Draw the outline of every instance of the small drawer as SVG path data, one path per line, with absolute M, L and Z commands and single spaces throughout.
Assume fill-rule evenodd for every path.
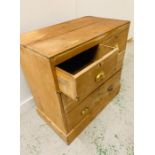
M 128 29 L 126 29 L 122 31 L 116 34 L 115 34 L 108 39 L 107 39 L 103 41 L 103 45 L 114 46 L 116 46 L 116 44 L 119 48 L 119 52 L 121 52 L 125 50 L 126 46 L 127 39 L 128 35 Z
M 118 47 L 111 47 L 100 44 L 96 46 L 91 48 L 60 64 L 56 67 L 56 73 L 59 87 L 60 91 L 72 99 L 76 101 L 80 101 L 90 94 L 90 93 L 98 87 L 107 79 L 113 74 L 116 72 L 117 60 L 118 51 L 119 51 Z
M 119 71 L 102 85 L 98 88 L 85 99 L 80 103 L 75 102 L 77 101 L 72 100 L 71 99 L 69 104 L 68 105 L 68 100 L 63 99 L 63 102 L 65 109 L 66 110 L 70 112 L 67 114 L 66 115 L 67 124 L 69 129 L 70 130 L 76 126 L 80 120 L 81 120 L 88 116 L 97 108 L 101 106 L 102 108 L 103 106 L 99 104 L 105 103 L 100 101 L 105 100 L 109 97 L 110 98 L 112 97 L 110 96 L 115 96 L 117 93 L 119 89 L 120 85 L 120 78 L 121 72 Z

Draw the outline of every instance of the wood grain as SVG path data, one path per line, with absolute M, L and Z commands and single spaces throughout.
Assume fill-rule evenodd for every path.
M 121 69 L 123 64 L 128 33 L 130 22 L 125 20 L 110 19 L 88 16 L 51 26 L 32 31 L 21 35 L 21 65 L 35 100 L 37 108 L 36 109 L 39 114 L 56 132 L 68 145 L 88 124 L 112 99 L 119 92 L 120 84 Z M 79 68 L 72 67 L 74 72 L 65 68 L 60 64 L 64 63 L 70 59 L 75 59 L 78 54 L 82 54 L 91 50 L 89 57 L 87 54 L 76 61 L 72 63 L 79 62 Z M 92 59 L 86 59 L 91 57 L 93 46 L 97 47 L 97 52 Z M 82 61 L 87 63 L 80 66 Z M 111 51 L 107 49 L 111 47 Z M 96 80 L 98 79 L 103 79 L 100 81 Z M 115 50 L 117 46 L 120 47 Z
M 43 28 L 29 32 L 21 34 L 21 44 L 26 46 L 26 45 L 34 43 L 47 39 L 56 37 L 65 33 L 67 33 L 74 30 L 90 25 L 94 23 L 96 23 L 103 20 L 104 19 L 92 17 L 88 16 L 84 17 L 81 18 L 77 19 L 76 19 L 69 21 L 54 25 Z
M 83 102 L 85 100 L 87 100 L 87 98 L 90 98 L 90 95 L 85 99 L 81 101 L 75 101 L 63 94 L 61 94 L 62 98 L 62 100 L 64 107 L 66 113 L 73 112 L 76 108 L 77 106 L 77 108 L 80 107 L 82 101 Z M 96 94 L 97 98 L 96 100 L 98 100 L 98 93 L 101 97 L 101 95 L 102 94 L 102 95 L 106 94 L 107 90 L 108 87 L 113 84 L 114 87 L 115 85 L 115 81 L 119 80 L 121 74 L 120 72 L 122 71 L 119 71 L 114 77 L 113 75 L 113 79 L 112 77 L 110 81 L 110 79 L 106 81 L 105 82 L 105 83 L 98 88 L 96 89 L 101 91 L 96 91 L 93 93 Z M 102 93 L 100 95 L 100 92 L 102 92 Z M 92 92 L 91 94 L 93 94 Z
M 40 39 L 37 41 L 31 41 L 31 43 L 24 45 L 22 40 L 21 44 L 22 45 L 39 53 L 44 56 L 49 58 L 57 55 L 63 52 L 79 45 L 90 40 L 100 36 L 108 32 L 121 26 L 129 24 L 129 22 L 128 21 L 124 21 L 108 19 L 104 19 L 99 18 L 100 20 L 100 22 L 95 23 L 87 25 L 88 26 L 81 27 L 72 31 L 70 31 L 66 33 L 63 34 L 63 33 L 54 37 L 50 37 L 51 32 L 50 31 L 49 33 L 49 29 L 44 30 L 45 32 L 40 34 L 43 34 L 38 36 L 36 32 L 35 35 L 32 36 L 36 38 L 38 37 L 42 37 L 41 38 L 45 35 L 46 36 L 47 34 L 50 36 L 46 37 L 43 38 L 45 39 Z M 22 39 L 23 41 L 25 37 L 21 37 L 21 41 Z M 93 18 L 92 20 L 95 18 L 93 17 L 89 17 L 90 19 Z M 52 31 L 52 27 L 50 30 L 51 31 Z M 96 16 L 96 20 L 98 19 Z
M 38 112 L 41 117 L 47 122 L 49 126 L 53 128 L 58 135 L 68 144 L 70 144 L 82 131 L 96 116 L 102 109 L 106 107 L 106 106 L 118 93 L 120 89 L 119 79 L 121 74 L 120 72 L 111 79 L 109 79 L 108 84 L 106 82 L 106 86 L 104 85 L 99 88 L 98 87 L 98 91 L 96 91 L 95 90 L 94 95 L 100 91 L 101 91 L 100 94 L 101 92 L 100 96 L 96 101 L 92 98 L 91 94 L 87 101 L 93 99 L 93 106 L 95 103 L 95 105 L 91 112 L 90 112 L 78 123 L 77 123 L 75 127 L 70 130 L 67 134 L 61 131 L 47 116 L 41 111 L 37 109 Z M 104 91 L 108 89 L 108 86 L 110 86 L 110 84 L 113 84 L 113 90 L 103 95 L 101 95 L 103 93 L 102 91 Z M 77 117 L 77 116 L 78 115 L 74 116 Z M 90 103 L 92 103 L 91 101 Z
M 99 44 L 103 44 L 111 46 L 115 46 L 117 43 L 119 47 L 120 47 L 119 43 L 114 38 L 120 37 L 119 36 L 119 34 L 124 31 L 127 31 L 128 33 L 129 28 L 129 24 L 125 24 L 127 25 L 124 25 L 108 32 L 103 34 L 103 35 L 100 36 L 83 43 L 82 44 L 77 46 L 72 49 L 70 49 L 64 52 L 59 54 L 53 58 L 55 63 L 55 65 L 59 64 L 63 62 L 68 59 L 69 59 L 74 56 L 81 53 L 86 50 L 94 46 Z M 126 44 L 127 38 L 124 38 L 123 42 L 124 42 L 125 46 Z M 112 42 L 111 44 L 111 40 L 113 40 L 116 42 Z
M 27 49 L 21 48 L 21 65 L 27 80 L 29 84 L 33 95 L 37 105 L 38 109 L 39 109 L 45 113 L 49 118 L 50 119 L 64 132 L 67 132 L 67 128 L 65 124 L 64 118 L 60 102 L 60 97 L 58 93 L 57 95 L 55 84 L 52 73 L 51 66 L 49 59 L 47 59 Z
M 86 67 L 85 68 L 74 75 L 64 71 L 57 67 L 56 69 L 56 73 L 58 80 L 60 91 L 72 98 L 72 99 L 76 101 L 81 100 L 87 96 L 100 85 L 113 74 L 116 72 L 116 68 L 115 67 L 117 63 L 117 57 L 118 49 L 116 48 L 111 50 L 111 47 L 110 49 L 111 51 L 105 55 L 103 50 L 103 54 L 100 54 L 96 57 L 100 57 L 100 58 L 96 60 L 91 64 Z M 96 81 L 95 80 L 96 76 L 102 72 L 104 73 L 104 78 L 98 82 Z
M 95 118 L 97 114 L 99 114 L 100 111 L 104 109 L 102 108 L 105 108 L 108 103 L 117 95 L 120 89 L 120 84 L 116 86 L 115 89 L 112 90 L 110 94 L 104 96 L 102 99 L 100 97 L 100 101 L 98 101 L 96 105 L 90 113 L 89 113 L 77 124 L 76 125 L 69 133 L 67 136 L 67 143 L 70 144 L 75 138 L 76 137 L 77 137 L 84 128 Z
M 126 49 L 126 44 L 128 35 L 129 27 L 125 29 L 120 32 L 119 32 L 116 34 L 112 36 L 108 39 L 103 41 L 103 44 L 110 46 L 113 46 L 118 45 L 120 52 Z

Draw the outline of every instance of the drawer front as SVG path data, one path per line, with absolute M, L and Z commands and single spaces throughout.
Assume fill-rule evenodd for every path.
M 125 50 L 126 46 L 127 39 L 128 35 L 128 31 L 129 29 L 128 28 L 112 36 L 108 39 L 103 41 L 102 43 L 105 45 L 112 46 L 116 46 L 117 44 L 119 48 L 119 52 L 121 52 Z
M 98 88 L 85 99 L 82 102 L 78 103 L 76 101 L 72 100 L 68 100 L 66 97 L 62 96 L 62 98 L 65 110 L 67 112 L 66 117 L 67 123 L 69 130 L 73 129 L 80 121 L 81 120 L 90 115 L 93 110 L 96 110 L 94 109 L 100 105 L 97 105 L 101 103 L 98 103 L 102 100 L 106 99 L 106 97 L 111 96 L 112 96 L 118 92 L 120 85 L 120 78 L 121 72 L 119 71 L 112 77 L 108 80 L 102 85 Z
M 76 101 L 80 101 L 84 99 L 86 97 L 93 91 L 98 87 L 113 74 L 115 73 L 117 68 L 118 50 L 119 50 L 117 47 L 113 48 L 104 46 L 104 48 L 102 52 L 100 51 L 96 57 L 100 57 L 102 58 L 96 61 L 86 67 L 79 72 L 74 75 L 70 74 L 59 68 L 56 68 L 56 72 L 59 86 L 61 92 L 62 92 L 71 98 Z M 106 49 L 109 48 L 110 50 L 107 54 L 102 57 L 99 55 L 105 52 L 103 51 Z
M 118 70 L 122 68 L 123 64 L 124 57 L 125 53 L 125 51 L 120 52 L 118 54 L 117 63 L 116 70 Z

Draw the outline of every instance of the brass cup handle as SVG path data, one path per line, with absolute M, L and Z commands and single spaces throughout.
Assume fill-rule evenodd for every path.
M 89 110 L 88 106 L 87 108 L 86 106 L 81 112 L 82 115 L 84 115 L 88 114 Z
M 98 82 L 104 79 L 105 77 L 105 73 L 102 71 L 96 75 L 95 80 L 97 82 Z

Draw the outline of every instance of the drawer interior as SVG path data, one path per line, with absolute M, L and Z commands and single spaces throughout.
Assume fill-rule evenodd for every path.
M 115 70 L 117 62 L 118 47 L 114 47 L 106 46 L 102 44 L 99 44 L 95 46 L 65 61 L 57 66 L 56 67 L 56 73 L 59 87 L 60 91 L 64 93 L 64 94 L 77 101 L 77 100 L 81 100 L 87 96 L 107 79 L 115 72 Z
M 97 45 L 73 57 L 62 63 L 58 65 L 58 67 L 67 72 L 74 75 L 91 64 L 103 57 L 103 56 L 105 52 L 106 50 L 107 52 L 107 48 L 109 49 L 108 47 L 104 47 L 104 49 L 102 50 L 100 50 L 100 45 Z

